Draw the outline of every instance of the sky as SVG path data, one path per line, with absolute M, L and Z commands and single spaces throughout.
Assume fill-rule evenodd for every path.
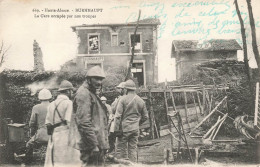
M 3 68 L 25 70 L 33 70 L 33 41 L 36 40 L 39 44 L 43 53 L 43 59 L 46 70 L 59 70 L 61 65 L 67 61 L 73 59 L 77 53 L 77 40 L 76 35 L 72 30 L 70 26 L 86 24 L 109 23 L 121 23 L 132 22 L 137 20 L 138 11 L 141 10 L 141 19 L 155 17 L 160 19 L 161 24 L 158 29 L 158 53 L 159 81 L 170 81 L 175 79 L 175 60 L 171 58 L 171 49 L 173 40 L 200 40 L 200 41 L 212 39 L 235 39 L 241 44 L 241 40 L 240 27 L 233 2 L 233 0 L 173 0 L 169 1 L 163 0 L 152 0 L 147 1 L 141 0 L 101 0 L 97 1 L 91 0 L 86 1 L 80 0 L 46 0 L 42 1 L 38 0 L 0 0 L 0 40 L 3 41 L 6 48 L 10 46 L 8 52 L 8 56 Z M 254 68 L 257 67 L 252 53 L 250 29 L 245 0 L 238 0 L 242 15 L 245 21 L 250 59 L 249 57 L 250 66 Z M 260 1 L 252 0 L 253 9 L 256 25 L 258 41 L 260 36 L 260 11 L 256 8 L 260 5 Z M 75 12 L 75 8 L 102 9 L 102 12 Z M 69 12 L 45 12 L 45 8 L 52 9 L 56 9 L 69 10 Z M 53 15 L 62 15 L 66 17 L 62 18 L 50 18 Z M 95 18 L 82 18 L 87 15 L 95 15 Z M 239 60 L 242 60 L 243 51 L 239 51 Z M 75 15 L 81 15 L 81 18 L 75 18 Z M 72 18 L 67 18 L 69 14 Z M 40 16 L 37 19 L 36 15 Z M 48 19 L 46 15 L 50 16 Z

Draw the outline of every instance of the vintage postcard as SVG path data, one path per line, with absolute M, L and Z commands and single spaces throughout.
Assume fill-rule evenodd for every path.
M 260 28 L 260 1 L 256 0 L 92 0 L 81 0 L 0 0 L 0 107 L 1 129 L 0 165 L 9 166 L 20 164 L 33 166 L 78 165 L 86 166 L 90 164 L 112 166 L 121 164 L 126 165 L 184 165 L 219 166 L 248 165 L 256 166 L 260 161 L 260 102 L 259 97 L 260 61 L 259 54 Z M 56 106 L 59 101 L 62 105 Z

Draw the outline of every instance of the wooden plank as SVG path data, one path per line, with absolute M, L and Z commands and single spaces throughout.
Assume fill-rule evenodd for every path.
M 155 138 L 154 133 L 154 118 L 153 107 L 151 97 L 152 99 L 151 93 L 151 89 L 149 89 L 149 105 L 150 103 L 149 110 L 149 116 L 150 130 L 150 135 L 153 140 Z
M 187 100 L 187 96 L 186 92 L 183 92 L 184 94 L 185 110 L 185 119 L 190 129 L 188 118 L 188 114 L 186 113 L 188 113 Z
M 197 89 L 191 88 L 176 89 L 172 90 L 174 94 L 175 93 L 181 93 L 185 91 L 188 92 L 197 92 L 199 90 L 203 90 L 200 86 L 200 88 L 195 88 Z M 151 91 L 153 93 L 164 93 L 164 91 L 165 90 L 161 89 L 152 88 Z M 148 89 L 140 89 L 138 93 L 147 93 L 149 92 Z M 217 89 L 221 90 L 225 90 L 230 88 L 228 87 L 221 87 Z M 204 90 L 208 90 L 212 90 L 214 88 L 208 88 L 204 86 Z M 169 93 L 170 91 L 170 89 L 167 89 L 166 92 Z
M 198 113 L 197 106 L 196 108 L 195 98 L 193 93 L 191 93 L 194 104 L 194 109 L 195 107 L 196 114 L 195 114 L 198 122 L 199 122 Z
M 169 113 L 168 110 L 168 105 L 166 93 L 166 89 L 164 92 L 164 95 L 165 105 L 167 118 L 168 124 L 168 128 L 171 133 L 172 131 L 171 124 L 171 120 L 169 119 L 171 119 L 167 114 Z M 173 145 L 173 139 L 171 136 L 171 149 Z
M 258 125 L 257 120 L 259 111 L 260 112 L 258 108 L 259 96 L 259 82 L 257 82 L 256 85 L 256 91 L 255 106 L 255 113 L 254 122 L 254 126 L 257 126 Z
M 206 103 L 205 90 L 204 86 L 202 84 L 202 97 L 203 95 L 202 104 L 202 112 L 204 115 L 205 103 Z
M 203 110 L 201 104 L 199 94 L 198 90 L 196 93 L 197 94 L 198 104 L 199 104 L 200 114 L 203 114 Z

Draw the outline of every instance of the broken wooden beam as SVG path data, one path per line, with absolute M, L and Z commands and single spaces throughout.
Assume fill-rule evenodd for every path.
M 226 119 L 228 115 L 226 113 L 226 116 L 220 124 L 217 129 L 212 139 L 213 140 L 214 140 L 219 130 Z
M 226 115 L 224 116 L 220 119 L 218 119 L 218 120 L 209 130 L 203 137 L 205 140 L 209 134 L 220 124 L 223 120 L 225 120 L 228 114 L 224 114 Z
M 204 118 L 200 123 L 196 125 L 192 131 L 191 130 L 190 135 L 192 133 L 206 121 L 217 109 L 223 102 L 223 101 L 227 99 L 227 96 L 225 96 L 217 105 L 209 114 L 205 117 Z

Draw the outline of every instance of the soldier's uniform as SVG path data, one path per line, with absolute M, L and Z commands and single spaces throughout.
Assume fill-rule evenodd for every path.
M 117 157 L 120 158 L 129 158 L 131 161 L 136 162 L 137 160 L 137 146 L 139 134 L 139 124 L 146 121 L 148 118 L 148 111 L 147 111 L 145 102 L 136 94 L 134 90 L 136 89 L 135 86 L 134 82 L 131 80 L 127 80 L 129 81 L 126 81 L 125 87 L 128 91 L 127 95 L 123 96 L 118 103 L 118 104 L 115 115 L 115 132 L 122 130 L 122 134 L 118 136 L 118 152 Z
M 108 140 L 108 113 L 105 105 L 102 103 L 100 98 L 96 94 L 96 90 L 94 89 L 85 81 L 82 86 L 78 90 L 74 100 L 74 104 L 73 104 L 76 117 L 76 121 L 75 122 L 77 125 L 79 133 L 80 133 L 81 139 L 77 141 L 74 145 L 80 150 L 81 156 L 80 158 L 84 165 L 94 164 L 98 163 L 101 164 L 104 159 L 104 155 L 106 151 L 109 147 Z M 104 74 L 99 67 L 95 66 L 88 71 L 87 77 L 98 77 L 105 78 Z M 92 156 L 93 149 L 98 147 L 99 151 L 98 155 Z

